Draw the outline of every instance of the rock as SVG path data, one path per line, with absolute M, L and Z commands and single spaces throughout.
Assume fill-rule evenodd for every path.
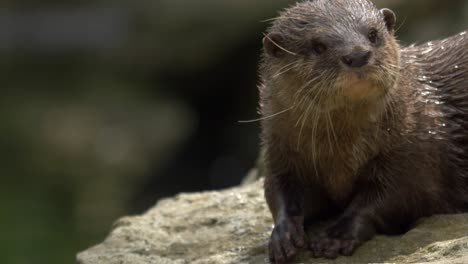
M 111 233 L 103 243 L 78 254 L 77 259 L 78 264 L 143 264 L 152 263 L 165 264 L 206 263 L 266 263 L 266 243 L 272 228 L 272 220 L 263 196 L 262 180 L 251 184 L 222 191 L 178 195 L 174 198 L 162 200 L 153 208 L 143 215 L 123 218 L 117 221 Z M 379 236 L 363 245 L 352 257 L 340 257 L 335 262 L 322 259 L 313 259 L 309 252 L 304 252 L 296 262 L 319 263 L 415 262 L 440 263 L 468 263 L 468 214 L 454 215 L 436 216 L 418 221 L 412 230 L 401 236 Z

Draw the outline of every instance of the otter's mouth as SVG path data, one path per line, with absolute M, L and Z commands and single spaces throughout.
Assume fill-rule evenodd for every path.
M 346 73 L 341 80 L 340 86 L 342 87 L 342 92 L 344 96 L 349 98 L 353 100 L 360 100 L 368 98 L 375 90 L 373 82 L 363 74 L 355 73 Z

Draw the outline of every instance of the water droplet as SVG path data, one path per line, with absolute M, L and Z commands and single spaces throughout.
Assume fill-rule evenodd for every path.
M 455 65 L 454 68 L 457 69 L 460 67 L 457 65 Z
M 443 46 L 439 47 L 443 50 L 446 48 Z
M 428 42 L 427 45 L 429 46 L 433 46 L 433 43 L 432 42 Z
M 467 35 L 465 34 L 468 32 L 464 31 L 466 32 L 461 32 L 460 35 L 461 36 Z

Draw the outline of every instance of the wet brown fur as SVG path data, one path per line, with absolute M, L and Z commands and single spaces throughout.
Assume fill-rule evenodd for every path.
M 265 40 L 265 50 L 261 65 L 260 108 L 264 119 L 262 123 L 262 138 L 265 149 L 268 172 L 265 181 L 265 195 L 277 227 L 289 218 L 299 217 L 299 222 L 335 217 L 348 220 L 350 226 L 346 236 L 352 233 L 361 234 L 352 238 L 358 245 L 371 238 L 375 232 L 397 234 L 406 231 L 417 218 L 439 213 L 468 212 L 468 33 L 464 32 L 449 38 L 416 46 L 400 47 L 394 36 L 393 28 L 386 28 L 384 16 L 369 0 L 316 0 L 302 2 L 281 13 L 268 31 Z M 337 60 L 357 47 L 372 51 L 372 57 L 364 69 L 347 69 Z M 379 33 L 379 43 L 369 44 L 366 38 L 369 28 L 375 28 Z M 315 244 L 312 249 L 317 256 L 336 257 L 334 253 L 327 255 L 327 247 Z M 315 54 L 311 49 L 318 43 L 328 47 L 323 54 Z M 363 80 L 353 88 L 357 93 L 346 94 L 353 80 Z M 294 253 L 283 244 L 284 259 L 289 259 Z M 372 227 L 368 230 L 358 227 L 362 221 Z M 276 239 L 274 230 L 271 241 L 281 239 L 280 230 Z M 272 44 L 282 47 L 271 54 Z

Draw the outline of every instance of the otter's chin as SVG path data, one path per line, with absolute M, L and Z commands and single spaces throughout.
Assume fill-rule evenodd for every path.
M 371 97 L 374 97 L 377 91 L 375 85 L 372 81 L 365 77 L 359 75 L 355 73 L 348 73 L 341 78 L 340 86 L 342 87 L 342 95 L 353 101 L 360 101 L 368 99 Z

